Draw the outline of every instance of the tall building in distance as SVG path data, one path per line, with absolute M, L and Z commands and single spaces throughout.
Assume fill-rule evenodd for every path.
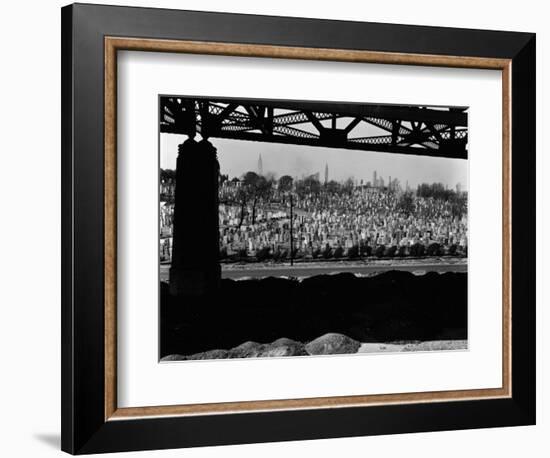
M 373 179 L 372 186 L 374 187 L 378 187 L 377 173 L 376 169 L 373 173 Z
M 259 175 L 263 175 L 263 164 L 261 154 L 260 152 L 258 159 L 258 173 Z
M 328 163 L 326 163 L 325 167 L 324 184 L 327 185 L 329 180 L 329 176 Z

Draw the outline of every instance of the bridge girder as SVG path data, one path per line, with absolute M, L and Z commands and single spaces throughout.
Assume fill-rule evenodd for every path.
M 239 140 L 314 146 L 451 158 L 467 159 L 467 107 L 435 107 L 296 101 L 166 96 L 160 96 L 160 129 L 162 133 L 182 134 L 193 136 L 198 132 L 205 138 L 212 137 Z

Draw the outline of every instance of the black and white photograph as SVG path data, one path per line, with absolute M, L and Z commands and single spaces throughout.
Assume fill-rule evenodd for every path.
M 545 457 L 550 429 L 549 363 L 550 293 L 550 205 L 548 141 L 543 124 L 550 119 L 550 90 L 544 90 L 550 63 L 550 30 L 544 3 L 531 0 L 498 4 L 469 0 L 446 7 L 434 0 L 379 2 L 277 2 L 201 0 L 92 0 L 81 3 L 31 0 L 4 4 L 0 33 L 3 45 L 2 100 L 2 256 L 1 321 L 3 434 L 0 455 L 9 458 L 60 458 L 60 454 L 141 458 L 355 458 L 402 455 L 411 458 L 467 458 L 485 451 L 498 458 Z
M 240 99 L 163 95 L 159 97 L 159 217 L 160 331 L 161 362 L 172 361 L 431 351 L 455 351 L 468 349 L 468 144 L 468 107 L 424 106 L 280 100 Z

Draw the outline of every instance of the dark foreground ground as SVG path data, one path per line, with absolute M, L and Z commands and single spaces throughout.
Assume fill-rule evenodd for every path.
M 388 271 L 372 277 L 357 277 L 351 273 L 315 276 L 301 280 L 269 277 L 262 279 L 240 280 L 223 279 L 220 289 L 200 298 L 175 298 L 169 295 L 167 283 L 161 281 L 161 357 L 169 355 L 189 355 L 210 351 L 208 358 L 264 356 L 283 356 L 291 354 L 275 351 L 267 344 L 277 342 L 290 346 L 297 342 L 315 349 L 320 336 L 330 334 L 332 343 L 338 334 L 358 342 L 394 343 L 416 341 L 467 340 L 467 274 L 451 272 L 441 273 L 430 272 L 419 276 L 405 271 Z M 313 353 L 295 349 L 294 355 Z

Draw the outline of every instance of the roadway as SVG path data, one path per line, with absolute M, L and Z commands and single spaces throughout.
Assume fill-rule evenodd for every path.
M 394 270 L 413 272 L 426 272 L 430 271 L 443 272 L 467 272 L 467 264 L 461 263 L 452 264 L 450 263 L 414 263 L 392 264 L 372 264 L 347 266 L 341 264 L 335 265 L 321 265 L 309 266 L 301 264 L 292 266 L 288 265 L 275 267 L 271 266 L 262 267 L 244 268 L 234 267 L 227 269 L 222 268 L 222 278 L 228 278 L 235 279 L 247 277 L 292 276 L 295 277 L 307 277 L 315 275 L 347 272 L 364 275 Z M 169 276 L 169 265 L 161 265 L 160 274 L 161 281 L 167 281 Z

